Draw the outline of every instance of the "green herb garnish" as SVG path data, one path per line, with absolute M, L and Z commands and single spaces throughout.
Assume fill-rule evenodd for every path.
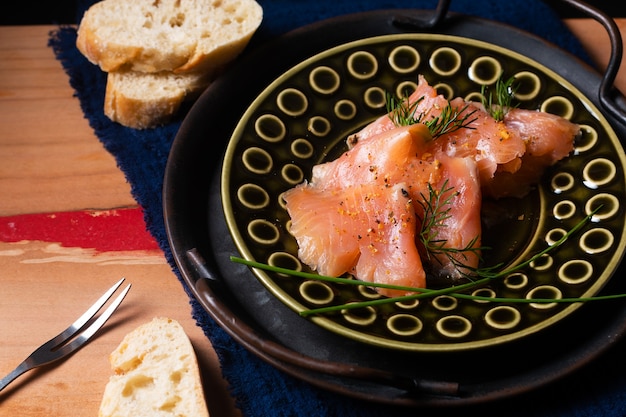
M 453 132 L 462 128 L 475 129 L 469 125 L 478 118 L 469 119 L 477 111 L 475 110 L 466 113 L 469 105 L 464 106 L 461 110 L 452 107 L 449 102 L 438 116 L 430 120 L 424 122 L 428 128 L 433 138 L 434 139 Z
M 399 98 L 387 93 L 386 107 L 388 115 L 396 127 L 413 125 L 421 122 L 427 126 L 432 137 L 434 139 L 462 128 L 474 129 L 470 125 L 477 118 L 469 119 L 477 110 L 466 112 L 469 105 L 464 106 L 461 110 L 456 109 L 449 103 L 444 107 L 439 115 L 430 119 L 426 120 L 428 114 L 424 112 L 417 114 L 417 106 L 423 100 L 423 96 L 414 103 L 410 103 L 408 97 Z
M 416 116 L 417 106 L 423 100 L 423 96 L 413 103 L 410 103 L 408 97 L 398 98 L 389 93 L 386 93 L 386 108 L 388 116 L 396 127 L 413 125 L 421 122 L 421 114 Z
M 497 121 L 502 121 L 507 113 L 513 108 L 518 106 L 511 103 L 519 86 L 514 84 L 516 78 L 512 77 L 505 81 L 502 80 L 502 73 L 495 84 L 495 99 L 493 92 L 488 90 L 487 86 L 483 85 L 481 88 L 481 101 L 487 112 Z
M 453 200 L 458 194 L 458 192 L 453 191 L 454 187 L 448 185 L 447 178 L 440 190 L 435 190 L 430 183 L 427 184 L 428 192 L 428 196 L 421 194 L 422 201 L 418 201 L 424 212 L 420 227 L 418 231 L 418 237 L 426 252 L 429 261 L 434 256 L 443 255 L 450 260 L 457 270 L 463 275 L 468 276 L 472 273 L 474 269 L 461 262 L 458 257 L 467 259 L 467 253 L 477 254 L 480 258 L 480 254 L 487 247 L 474 247 L 480 236 L 475 237 L 463 248 L 457 248 L 446 246 L 447 240 L 438 238 L 440 228 L 447 227 L 446 222 L 451 216 L 449 213 L 453 204 Z
M 457 298 L 496 302 L 525 303 L 572 303 L 626 298 L 626 294 L 620 294 L 590 297 L 551 299 L 536 298 L 528 299 L 509 298 L 497 297 L 497 298 L 466 294 L 460 292 L 488 283 L 493 280 L 505 277 L 526 267 L 543 256 L 557 249 L 589 222 L 593 216 L 602 207 L 598 207 L 578 223 L 558 240 L 551 245 L 545 248 L 527 260 L 503 270 L 498 270 L 502 265 L 485 268 L 477 268 L 473 270 L 478 279 L 474 281 L 436 290 L 432 289 L 418 288 L 379 283 L 371 283 L 348 278 L 338 278 L 273 266 L 232 256 L 230 257 L 231 261 L 267 271 L 308 279 L 352 285 L 359 285 L 405 291 L 415 293 L 397 297 L 386 297 L 378 299 L 302 311 L 300 316 L 307 316 L 345 310 L 432 297 L 443 295 L 448 295 Z

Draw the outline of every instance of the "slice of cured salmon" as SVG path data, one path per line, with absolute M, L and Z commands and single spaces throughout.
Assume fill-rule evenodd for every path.
M 437 117 L 448 104 L 448 100 L 442 95 L 437 93 L 436 89 L 429 85 L 421 73 L 418 77 L 418 83 L 414 92 L 410 94 L 407 100 L 409 106 L 414 106 L 414 115 L 423 115 L 421 120 L 425 121 Z M 397 126 L 387 113 L 367 125 L 363 129 L 347 138 L 347 143 L 350 148 L 360 141 L 364 141 L 385 131 L 393 129 Z
M 429 234 L 424 240 L 430 241 L 430 247 L 422 255 L 429 272 L 439 283 L 452 283 L 465 276 L 472 275 L 474 269 L 478 267 L 480 261 L 481 235 L 482 231 L 481 218 L 482 195 L 477 164 L 472 157 L 450 157 L 443 153 L 435 156 L 442 172 L 438 183 L 432 184 L 431 188 L 435 193 L 434 198 L 438 203 L 432 202 L 433 198 L 428 198 L 428 203 L 422 215 L 423 221 L 431 222 L 430 216 L 433 209 L 436 216 L 440 217 L 441 221 L 435 219 L 433 227 L 424 228 Z M 426 204 L 424 197 L 422 205 Z
M 418 227 L 415 200 L 430 182 L 439 181 L 441 173 L 438 164 L 424 154 L 433 139 L 424 125 L 414 125 L 385 131 L 367 141 L 361 142 L 335 160 L 313 167 L 311 180 L 287 191 L 283 196 L 291 222 L 290 232 L 296 238 L 299 248 L 298 256 L 306 264 L 323 275 L 336 276 L 349 273 L 364 281 L 384 283 L 424 289 L 426 281 L 416 239 Z M 407 292 L 379 289 L 383 295 L 401 295 Z
M 457 97 L 449 104 L 462 114 L 471 112 L 471 121 L 465 127 L 444 135 L 437 139 L 444 151 L 451 157 L 471 157 L 477 162 L 481 184 L 488 184 L 494 177 L 497 171 L 517 171 L 521 165 L 521 157 L 525 154 L 526 147 L 522 139 L 518 136 L 511 135 L 503 122 L 496 121 L 484 108 L 480 103 L 468 102 Z
M 335 189 L 362 183 L 369 182 L 384 186 L 389 186 L 402 182 L 407 183 L 408 191 L 417 190 L 413 197 L 417 197 L 427 183 L 437 181 L 434 177 L 440 174 L 432 162 L 432 138 L 426 126 L 422 124 L 417 124 L 387 130 L 375 135 L 368 140 L 359 142 L 351 149 L 335 160 L 314 166 L 310 183 L 321 189 Z
M 498 170 L 492 181 L 483 184 L 484 195 L 496 198 L 509 197 L 524 197 L 539 182 L 547 167 L 551 166 L 569 155 L 574 147 L 574 141 L 580 131 L 580 126 L 559 116 L 548 113 L 533 110 L 513 109 L 504 116 L 504 123 L 510 135 L 518 138 L 524 143 L 525 151 L 521 159 L 521 164 L 517 170 Z
M 305 184 L 293 188 L 284 195 L 291 221 L 290 232 L 296 237 L 299 247 L 298 255 L 301 260 L 322 275 L 335 276 L 350 273 L 364 281 L 408 286 L 416 288 L 424 288 L 426 283 L 425 276 L 415 238 L 417 218 L 411 201 L 403 183 L 384 188 L 372 183 L 365 183 L 334 190 L 324 190 Z M 379 292 L 386 295 L 402 295 L 407 292 L 380 288 Z

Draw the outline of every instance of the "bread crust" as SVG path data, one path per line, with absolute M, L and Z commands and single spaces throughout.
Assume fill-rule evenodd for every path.
M 157 102 L 134 98 L 126 96 L 107 83 L 104 104 L 104 112 L 107 117 L 113 121 L 128 127 L 141 130 L 168 123 L 177 112 L 185 96 L 181 94 L 172 97 L 164 98 Z
M 241 53 L 262 21 L 263 15 L 261 6 L 253 0 L 222 0 L 218 2 L 206 0 L 104 0 L 95 4 L 86 11 L 78 27 L 77 46 L 83 55 L 106 72 L 128 70 L 143 72 L 171 71 L 177 73 L 198 72 L 209 73 L 218 69 Z
M 138 46 L 131 46 L 119 44 L 98 38 L 87 24 L 82 24 L 78 27 L 76 44 L 79 51 L 92 63 L 99 66 L 103 71 L 107 72 L 115 70 L 122 70 L 129 65 L 126 64 L 133 61 L 140 55 L 142 48 Z
M 113 121 L 134 129 L 147 129 L 170 122 L 185 102 L 195 100 L 199 95 L 210 83 L 210 79 L 200 73 L 196 73 L 180 75 L 167 72 L 155 73 L 119 72 L 108 73 L 105 93 L 104 106 L 104 114 Z

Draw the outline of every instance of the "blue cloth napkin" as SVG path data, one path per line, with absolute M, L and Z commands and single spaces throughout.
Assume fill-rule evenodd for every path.
M 143 208 L 148 229 L 158 241 L 172 267 L 184 286 L 167 242 L 162 209 L 162 194 L 163 176 L 170 147 L 180 125 L 180 120 L 156 129 L 137 131 L 111 122 L 103 113 L 103 101 L 106 77 L 99 68 L 88 62 L 75 47 L 76 31 L 74 27 L 61 27 L 50 34 L 50 45 L 66 71 L 86 117 L 105 148 L 115 157 L 131 186 L 134 197 Z M 409 410 L 367 403 L 319 389 L 279 371 L 245 350 L 211 319 L 198 303 L 191 299 L 192 315 L 212 343 L 218 355 L 224 375 L 244 417 L 316 416 L 371 417 L 383 416 L 446 415 L 445 410 Z M 626 365 L 616 348 L 574 376 L 527 395 L 487 406 L 478 410 L 451 410 L 452 415 L 479 412 L 484 416 L 626 416 Z M 437 0 L 390 1 L 384 0 L 320 0 L 312 1 L 276 0 L 258 0 L 264 9 L 264 20 L 251 45 L 259 44 L 300 26 L 333 16 L 369 10 L 399 8 L 434 9 Z M 551 9 L 540 0 L 453 0 L 450 10 L 499 21 L 537 35 L 586 60 L 582 47 Z M 85 0 L 79 3 L 77 22 L 93 0 Z

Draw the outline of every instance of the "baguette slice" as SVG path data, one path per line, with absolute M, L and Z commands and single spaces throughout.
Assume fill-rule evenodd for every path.
M 110 379 L 105 389 L 99 412 L 99 417 L 209 417 L 208 411 L 204 395 L 196 356 L 190 341 L 180 324 L 174 320 L 166 318 L 155 318 L 150 322 L 142 325 L 128 334 L 110 356 L 110 361 L 114 374 Z
M 82 18 L 78 28 L 77 47 L 91 62 L 100 66 L 103 71 L 131 70 L 141 72 L 173 71 L 178 72 L 200 71 L 208 74 L 234 59 L 245 47 L 262 21 L 263 13 L 261 6 L 253 0 L 104 0 L 90 7 Z
M 197 73 L 183 74 L 175 74 L 167 71 L 158 73 L 140 73 L 129 71 L 116 71 L 107 74 L 107 80 L 104 104 L 104 113 L 108 118 L 125 126 L 137 129 L 151 128 L 171 121 L 178 112 L 183 103 L 194 101 L 209 84 L 210 80 L 206 75 Z

